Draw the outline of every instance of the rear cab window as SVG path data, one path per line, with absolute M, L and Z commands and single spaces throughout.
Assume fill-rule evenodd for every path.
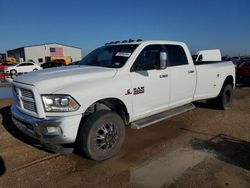
M 182 46 L 178 45 L 164 45 L 164 47 L 168 55 L 168 67 L 174 66 L 178 66 L 187 65 L 189 64 L 188 61 L 186 54 Z

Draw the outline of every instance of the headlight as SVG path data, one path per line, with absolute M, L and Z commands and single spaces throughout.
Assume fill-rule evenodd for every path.
M 72 112 L 78 110 L 80 106 L 78 104 L 71 96 L 67 95 L 44 95 L 42 96 L 44 107 L 46 112 Z

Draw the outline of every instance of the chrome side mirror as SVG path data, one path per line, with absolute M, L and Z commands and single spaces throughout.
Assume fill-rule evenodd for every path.
M 167 63 L 168 57 L 166 52 L 160 52 L 160 65 L 159 69 L 162 70 L 166 69 L 167 67 Z

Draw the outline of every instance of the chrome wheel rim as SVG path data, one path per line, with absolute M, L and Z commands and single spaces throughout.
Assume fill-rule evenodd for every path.
M 97 130 L 96 137 L 96 146 L 98 150 L 100 150 L 104 152 L 108 151 L 114 147 L 118 139 L 117 127 L 112 123 L 105 123 Z

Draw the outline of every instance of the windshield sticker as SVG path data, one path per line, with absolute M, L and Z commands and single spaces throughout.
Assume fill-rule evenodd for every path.
M 129 57 L 130 57 L 131 53 L 123 52 L 118 52 L 117 51 L 116 56 Z

